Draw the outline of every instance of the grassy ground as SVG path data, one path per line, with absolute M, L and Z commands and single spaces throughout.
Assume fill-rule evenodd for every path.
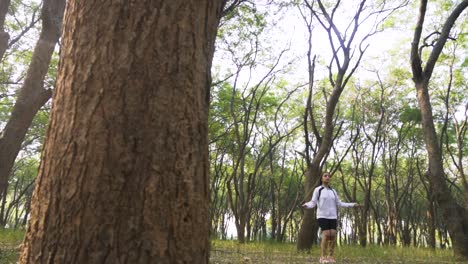
M 318 259 L 320 255 L 320 249 L 316 246 L 313 247 L 310 253 L 300 253 L 296 251 L 295 245 L 291 244 L 263 243 L 250 243 L 242 245 L 234 241 L 220 241 L 216 240 L 212 242 L 212 247 L 210 263 L 216 264 L 239 263 L 280 264 L 287 263 L 291 264 L 300 263 L 318 263 Z M 420 264 L 433 263 L 468 263 L 468 260 L 459 260 L 453 257 L 452 251 L 448 250 L 434 250 L 414 248 L 386 247 L 371 246 L 364 248 L 357 246 L 344 246 L 342 247 L 337 247 L 335 255 L 338 263 L 416 263 Z
M 0 264 L 8 264 L 17 262 L 18 256 L 19 246 L 23 239 L 24 235 L 24 230 L 0 229 Z
M 296 251 L 294 244 L 287 244 L 260 242 L 240 244 L 236 241 L 227 241 L 213 240 L 212 244 L 210 264 L 241 264 L 245 263 L 272 264 L 318 263 L 318 258 L 320 254 L 320 249 L 316 246 L 313 247 L 310 253 L 300 253 Z M 383 247 L 371 246 L 364 248 L 357 246 L 343 246 L 336 249 L 336 254 L 337 263 L 416 263 L 420 264 L 433 263 L 455 263 L 459 264 L 464 263 L 468 264 L 468 260 L 458 260 L 453 257 L 452 251 L 448 250 L 437 250 L 433 251 L 428 249 L 392 247 Z M 19 247 L 24 235 L 24 231 L 18 230 L 6 230 L 0 229 L 0 264 L 17 263 Z

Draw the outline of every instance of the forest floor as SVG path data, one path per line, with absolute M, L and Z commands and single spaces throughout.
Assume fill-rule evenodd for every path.
M 320 250 L 318 246 L 314 246 L 309 253 L 305 252 L 301 253 L 296 250 L 295 244 L 275 243 L 261 243 L 257 242 L 244 244 L 240 244 L 235 241 L 225 241 L 213 240 L 212 245 L 210 263 L 215 264 L 235 264 L 239 263 L 274 264 L 278 264 L 315 263 L 319 263 Z M 409 247 L 404 248 L 400 247 L 390 247 L 370 246 L 366 247 L 345 245 L 347 246 L 338 246 L 335 251 L 336 263 L 358 263 L 362 264 L 371 263 L 413 263 L 417 264 L 436 263 L 468 263 L 468 260 L 455 259 L 451 250 L 434 250 Z
M 241 244 L 236 241 L 230 240 L 225 241 L 217 240 L 212 240 L 211 245 L 210 264 L 285 264 L 308 263 L 318 263 L 320 252 L 319 246 L 314 246 L 310 252 L 297 252 L 294 244 L 263 242 L 256 242 Z M 415 263 L 419 264 L 434 263 L 468 263 L 468 260 L 462 260 L 454 258 L 452 250 L 433 250 L 409 247 L 405 248 L 399 247 L 389 247 L 369 246 L 365 248 L 358 246 L 338 246 L 335 254 L 337 263 L 358 263 L 362 264 L 371 263 Z M 10 264 L 17 263 L 19 251 L 19 246 L 23 239 L 24 231 L 16 230 L 11 231 L 0 229 L 0 264 Z
M 16 263 L 18 259 L 19 247 L 23 239 L 24 235 L 24 230 L 0 229 L 0 264 L 5 264 Z

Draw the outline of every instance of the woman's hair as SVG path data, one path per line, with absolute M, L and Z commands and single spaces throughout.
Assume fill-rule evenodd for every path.
M 322 176 L 320 176 L 320 180 L 318 185 L 316 186 L 318 187 L 323 184 L 322 179 L 322 177 L 326 175 L 331 176 L 331 173 L 327 171 L 326 171 L 322 173 Z
M 323 184 L 322 179 L 323 176 L 326 175 L 330 175 L 331 177 L 331 174 L 330 173 L 326 171 L 325 173 L 324 171 L 320 177 L 319 184 L 315 187 L 321 186 Z

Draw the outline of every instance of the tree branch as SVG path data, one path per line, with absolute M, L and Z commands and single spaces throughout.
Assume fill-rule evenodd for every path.
M 454 24 L 457 19 L 460 15 L 468 6 L 468 0 L 465 0 L 458 4 L 447 19 L 442 29 L 440 36 L 435 45 L 430 55 L 425 67 L 424 72 L 424 77 L 426 82 L 428 82 L 432 74 L 435 65 L 449 36 L 450 31 Z M 423 1 L 426 2 L 426 0 Z

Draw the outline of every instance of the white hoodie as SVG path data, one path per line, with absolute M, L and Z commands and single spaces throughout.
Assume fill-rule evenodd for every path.
M 337 219 L 337 207 L 352 207 L 356 205 L 356 203 L 346 203 L 341 201 L 336 191 L 323 185 L 322 185 L 315 188 L 312 197 L 310 201 L 304 204 L 306 208 L 314 208 L 318 201 L 317 215 L 317 219 L 321 218 L 330 219 Z M 323 187 L 321 192 L 319 202 L 318 199 L 319 189 Z

